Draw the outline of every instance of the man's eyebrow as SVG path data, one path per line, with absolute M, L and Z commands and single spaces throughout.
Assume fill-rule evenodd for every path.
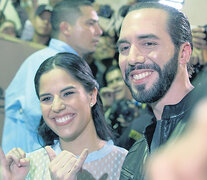
M 118 48 L 120 44 L 125 43 L 130 43 L 126 40 L 123 39 L 119 40 L 118 40 L 115 47 Z
M 141 40 L 142 39 L 155 39 L 159 40 L 160 38 L 153 34 L 145 34 L 137 36 L 137 39 Z
M 99 21 L 95 19 L 88 19 L 87 22 L 91 22 L 95 23 Z
M 146 39 L 155 39 L 159 40 L 160 38 L 153 34 L 145 34 L 137 36 L 138 41 L 139 40 Z M 117 41 L 116 46 L 117 48 L 120 44 L 125 43 L 130 43 L 128 41 L 124 39 L 121 39 Z

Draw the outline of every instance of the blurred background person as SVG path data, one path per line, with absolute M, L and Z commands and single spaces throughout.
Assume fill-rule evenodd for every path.
M 21 0 L 11 0 L 12 2 L 12 4 L 15 10 L 16 11 L 20 21 L 21 27 L 21 28 L 17 33 L 17 37 L 20 37 L 26 21 L 27 20 L 29 19 L 29 16 L 27 12 L 21 5 Z
M 44 4 L 43 4 L 39 6 L 38 7 L 35 13 L 34 17 L 31 21 L 29 20 L 26 21 L 24 29 L 22 33 L 21 38 L 23 40 L 31 41 L 37 43 L 45 45 L 49 45 L 48 44 L 51 37 L 51 32 L 52 30 L 50 20 L 51 14 L 53 9 L 52 6 Z
M 126 141 L 125 144 L 120 142 L 120 137 L 122 140 L 122 136 L 128 136 L 129 130 L 128 131 L 127 129 L 131 127 L 131 123 L 139 116 L 139 112 L 142 107 L 142 105 L 134 100 L 132 97 L 130 92 L 123 79 L 123 78 L 122 74 L 118 65 L 112 65 L 105 71 L 104 76 L 105 87 L 101 88 L 101 95 L 104 106 L 106 106 L 107 103 L 107 108 L 105 108 L 105 117 L 107 122 L 110 126 L 114 134 L 115 138 L 115 144 L 123 147 L 126 148 L 126 145 L 129 149 L 129 145 Z M 127 130 L 127 135 L 125 132 Z M 131 146 L 133 144 L 130 144 L 130 148 Z
M 0 32 L 8 35 L 13 37 L 17 37 L 17 32 L 15 23 L 11 20 L 4 20 L 0 26 Z

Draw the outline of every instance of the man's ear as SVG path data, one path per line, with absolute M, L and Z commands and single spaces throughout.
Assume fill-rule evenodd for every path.
M 71 27 L 69 23 L 64 21 L 65 22 L 61 22 L 59 26 L 60 30 L 60 32 L 66 36 L 70 36 Z
M 180 49 L 179 58 L 179 63 L 182 64 L 187 64 L 190 60 L 192 51 L 191 46 L 189 42 L 185 42 L 185 43 L 181 45 Z

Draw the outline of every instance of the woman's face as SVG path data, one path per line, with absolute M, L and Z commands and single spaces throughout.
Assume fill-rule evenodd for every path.
M 97 89 L 94 89 L 92 93 L 87 93 L 82 85 L 76 80 L 67 72 L 61 68 L 56 68 L 52 70 L 43 74 L 40 79 L 39 91 L 40 101 L 42 112 L 43 118 L 46 123 L 59 137 L 65 141 L 71 141 L 75 139 L 81 135 L 85 131 L 89 131 L 91 126 L 94 126 L 91 113 L 91 103 L 94 105 L 96 102 Z

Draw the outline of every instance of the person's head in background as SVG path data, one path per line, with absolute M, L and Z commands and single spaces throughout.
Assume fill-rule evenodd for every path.
M 103 33 L 102 36 L 101 36 L 95 52 L 94 51 L 93 57 L 97 60 L 101 61 L 105 59 L 113 58 L 115 55 L 115 39 L 107 34 L 108 33 Z
M 114 93 L 114 99 L 117 101 L 127 99 L 132 99 L 130 92 L 123 79 L 123 77 L 119 67 L 117 66 L 119 65 L 112 65 L 106 70 L 104 75 L 104 79 L 106 86 L 112 89 Z
M 14 22 L 11 20 L 5 20 L 5 22 L 4 20 L 0 26 L 0 32 L 11 36 L 14 37 L 18 36 L 17 35 L 16 25 L 15 22 Z
M 180 12 L 174 8 L 158 3 L 152 2 L 144 3 L 139 3 L 133 5 L 124 19 L 121 30 L 119 39 L 117 43 L 119 51 L 119 64 L 125 81 L 133 96 L 138 102 L 149 103 L 155 102 L 161 99 L 165 96 L 172 101 L 177 101 L 185 96 L 192 88 L 192 87 L 189 81 L 189 74 L 190 72 L 189 61 L 192 49 L 192 39 L 190 25 L 188 21 L 182 12 Z M 174 98 L 172 94 L 175 96 L 176 91 L 178 95 Z M 169 91 L 170 89 L 175 89 L 175 91 Z
M 86 136 L 94 135 L 99 138 L 105 140 L 110 136 L 106 126 L 101 101 L 98 90 L 98 84 L 93 75 L 90 68 L 86 62 L 78 56 L 70 53 L 60 53 L 45 60 L 38 70 L 35 77 L 35 89 L 40 102 L 43 116 L 39 126 L 39 133 L 42 137 L 46 145 L 50 145 L 53 144 L 55 139 L 60 139 L 60 141 L 72 141 L 81 136 Z
M 63 0 L 55 5 L 51 18 L 52 30 L 52 37 L 60 40 L 68 44 L 82 57 L 89 54 L 94 52 L 99 41 L 102 31 L 98 23 L 99 18 L 90 1 L 84 0 Z
M 39 5 L 35 13 L 34 20 L 33 18 L 32 22 L 34 29 L 34 33 L 32 41 L 38 43 L 46 45 L 48 45 L 48 43 L 51 37 L 51 32 L 52 30 L 50 20 L 51 15 L 53 8 L 52 10 L 52 6 L 44 4 L 40 5 Z

